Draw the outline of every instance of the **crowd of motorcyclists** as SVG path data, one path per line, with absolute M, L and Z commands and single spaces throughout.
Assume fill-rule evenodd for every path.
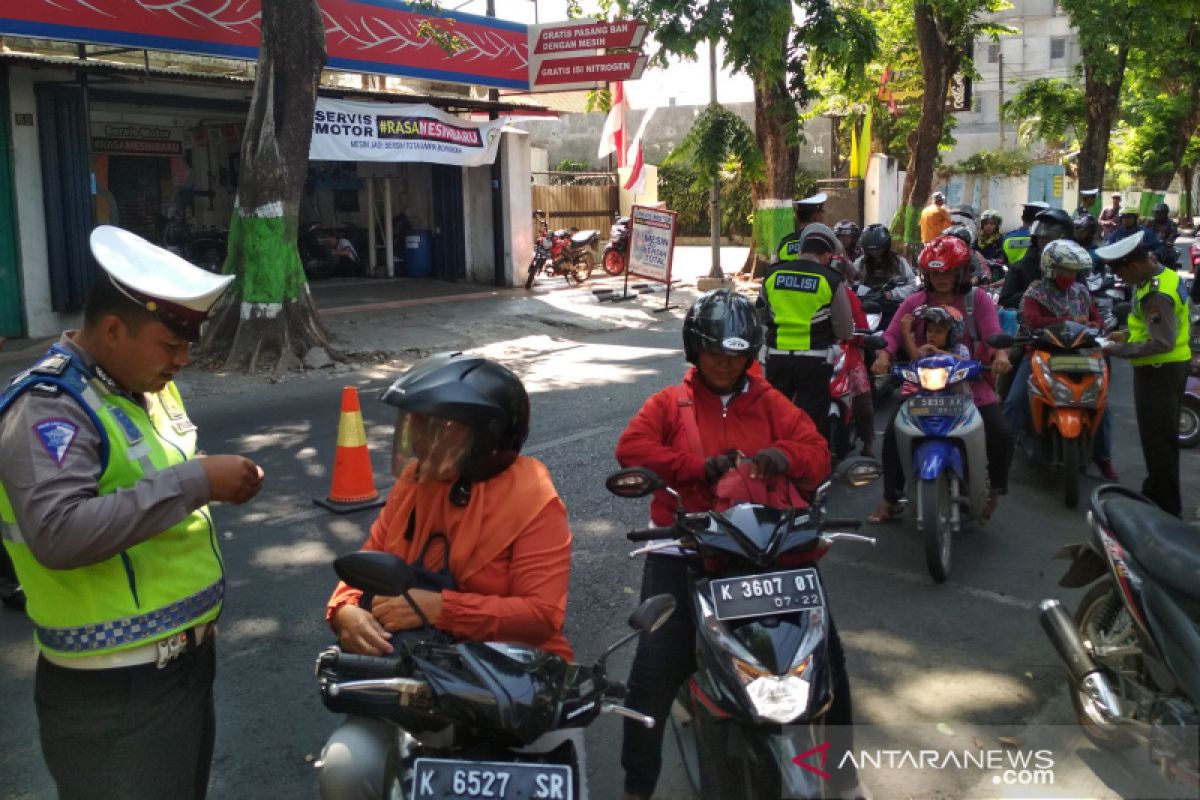
M 805 506 L 831 470 L 830 382 L 835 358 L 845 344 L 862 349 L 857 367 L 885 377 L 897 362 L 935 356 L 984 365 L 978 377 L 960 387 L 982 419 L 989 491 L 979 519 L 990 521 L 1005 493 L 1015 444 L 1027 426 L 1031 346 L 1002 344 L 1007 309 L 1023 337 L 1065 322 L 1087 326 L 1103 337 L 1102 355 L 1132 360 L 1139 431 L 1149 474 L 1142 492 L 1171 514 L 1181 514 L 1175 422 L 1189 359 L 1187 297 L 1166 253 L 1178 232 L 1160 204 L 1147 226 L 1127 207 L 1100 219 L 1032 203 L 1023 206 L 1021 227 L 1002 234 L 1003 215 L 986 209 L 975 227 L 952 219 L 937 196 L 923 227 L 951 222 L 932 234 L 910 266 L 884 224 L 822 223 L 820 203 L 804 202 L 806 222 L 764 277 L 757 304 L 725 288 L 702 295 L 684 317 L 682 350 L 690 367 L 682 382 L 650 396 L 619 438 L 614 458 L 623 466 L 649 468 L 661 481 L 648 510 L 652 524 L 665 532 L 686 515 L 708 512 L 758 494 L 729 495 L 729 477 L 764 487 L 767 495 L 795 507 Z M 456 640 L 522 642 L 570 661 L 573 652 L 563 632 L 572 541 L 565 508 L 543 464 L 520 453 L 529 429 L 530 401 L 521 380 L 507 368 L 481 357 L 446 354 L 425 359 L 398 379 L 381 399 L 398 410 L 392 466 L 396 481 L 363 549 L 400 556 L 417 576 L 405 596 L 390 596 L 339 583 L 328 603 L 326 619 L 344 652 L 379 658 L 395 655 L 394 669 L 409 668 L 400 643 L 435 628 Z M 622 761 L 626 798 L 650 798 L 658 781 L 664 725 L 678 691 L 695 671 L 696 628 L 720 622 L 695 618 L 689 563 L 666 536 L 645 561 L 641 597 L 673 596 L 676 614 L 641 637 L 629 680 Z M 376 797 L 386 793 L 385 773 L 396 768 L 392 725 L 353 713 L 332 735 L 322 755 L 321 792 L 326 797 Z M 823 719 L 844 739 L 852 721 L 851 692 L 836 627 L 828 614 L 821 624 L 832 695 Z M 883 501 L 867 519 L 881 525 L 905 513 L 906 483 L 893 412 L 882 442 Z M 1129 328 L 1113 330 L 1084 277 L 1111 273 L 1130 289 Z M 858 424 L 873 428 L 874 403 L 887 397 L 876 382 L 853 380 Z M 1111 418 L 1102 416 L 1093 459 L 1105 480 L 1118 481 L 1112 458 Z M 831 770 L 838 797 L 870 797 L 853 768 Z M 862 430 L 862 453 L 873 456 L 873 430 Z

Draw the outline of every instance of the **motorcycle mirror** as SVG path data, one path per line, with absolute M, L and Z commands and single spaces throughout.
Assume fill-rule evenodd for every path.
M 398 596 L 404 593 L 414 585 L 414 575 L 408 564 L 393 554 L 384 552 L 360 551 L 338 557 L 334 563 L 334 569 L 340 579 L 350 586 L 375 595 Z
M 629 626 L 635 630 L 644 633 L 656 631 L 669 619 L 674 612 L 676 605 L 676 599 L 670 594 L 659 594 L 646 599 L 630 616 L 628 622 Z
M 656 490 L 666 488 L 665 483 L 652 471 L 644 467 L 631 467 L 614 472 L 606 481 L 606 488 L 614 495 L 627 498 L 639 498 L 647 496 Z
M 1120 325 L 1126 325 L 1127 319 L 1131 312 L 1133 306 L 1128 302 L 1122 302 L 1115 305 L 1113 309 L 1113 312 Z
M 859 456 L 845 459 L 840 463 L 834 473 L 834 477 L 838 482 L 853 488 L 858 488 L 869 485 L 882 477 L 883 471 L 882 464 L 875 459 Z
M 987 339 L 987 344 L 996 349 L 1007 349 L 1012 347 L 1014 343 L 1014 338 L 1009 335 L 1001 333 L 1002 334 L 995 334 Z

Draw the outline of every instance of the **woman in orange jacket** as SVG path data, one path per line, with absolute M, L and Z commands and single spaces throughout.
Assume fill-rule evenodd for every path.
M 719 289 L 699 297 L 685 317 L 683 336 L 685 356 L 692 365 L 681 385 L 669 387 L 650 397 L 620 436 L 615 455 L 622 467 L 643 466 L 652 470 L 679 493 L 687 512 L 709 511 L 718 503 L 715 488 L 720 478 L 743 458 L 752 460 L 751 477 L 769 480 L 784 476 L 799 484 L 814 486 L 829 474 L 831 461 L 827 443 L 806 414 L 750 369 L 762 344 L 762 331 L 752 302 L 734 292 Z M 641 597 L 670 592 L 676 599 L 676 612 L 661 628 L 640 638 L 628 684 L 627 705 L 657 720 L 651 730 L 626 720 L 622 750 L 626 800 L 640 800 L 652 796 L 660 773 L 663 728 L 678 689 L 694 671 L 695 635 L 687 564 L 680 557 L 662 552 L 645 557 Z M 847 732 L 852 718 L 849 689 L 840 642 L 831 621 L 829 635 L 830 661 L 835 671 L 834 703 L 825 722 Z M 656 492 L 649 510 L 653 526 L 673 524 L 675 501 L 664 491 Z M 850 799 L 862 795 L 853 766 L 833 771 L 835 787 Z
M 521 381 L 508 369 L 484 358 L 444 353 L 422 361 L 397 380 L 381 399 L 400 409 L 394 438 L 393 472 L 398 478 L 362 549 L 391 552 L 415 567 L 419 582 L 409 593 L 433 626 L 457 638 L 480 641 L 514 641 L 533 645 L 570 660 L 573 654 L 563 634 L 572 541 L 565 508 L 543 464 L 519 454 L 529 428 L 529 400 Z M 320 786 L 324 798 L 380 797 L 390 729 L 389 724 L 351 715 L 334 733 L 323 752 Z M 326 617 L 344 651 L 383 656 L 393 651 L 392 637 L 422 624 L 404 598 L 376 596 L 364 605 L 362 593 L 339 582 L 327 606 Z

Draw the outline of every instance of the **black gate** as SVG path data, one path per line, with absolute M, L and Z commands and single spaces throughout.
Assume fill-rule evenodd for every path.
M 446 280 L 464 280 L 466 276 L 465 251 L 465 235 L 462 167 L 447 165 L 432 165 L 434 230 L 433 235 L 433 258 L 434 276 Z

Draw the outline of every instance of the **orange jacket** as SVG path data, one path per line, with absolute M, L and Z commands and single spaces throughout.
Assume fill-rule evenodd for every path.
M 921 241 L 926 244 L 941 235 L 945 229 L 953 225 L 953 219 L 945 206 L 939 206 L 931 204 L 922 210 L 919 221 L 920 225 Z
M 691 390 L 701 440 L 706 456 L 739 450 L 750 458 L 763 448 L 774 447 L 786 454 L 790 467 L 787 476 L 814 484 L 829 475 L 830 456 L 826 440 L 819 434 L 808 416 L 760 377 L 750 373 L 744 391 L 734 395 L 723 409 L 721 398 L 705 386 L 693 367 L 683 381 Z M 680 412 L 673 386 L 651 396 L 623 432 L 616 447 L 616 457 L 621 466 L 647 466 L 681 494 L 687 511 L 704 511 L 713 508 L 715 497 L 705 475 L 705 460 L 690 448 Z M 651 519 L 657 527 L 671 524 L 676 504 L 668 494 L 658 491 L 651 504 Z
M 453 505 L 449 499 L 450 483 L 433 481 L 415 484 L 411 479 L 412 465 L 398 480 L 362 549 L 391 552 L 412 564 L 426 551 L 425 566 L 436 571 L 445 565 L 445 556 L 436 545 L 425 551 L 426 542 L 436 533 L 444 533 L 450 544 L 449 565 L 458 589 L 442 591 L 443 605 L 438 627 L 461 639 L 480 641 L 514 641 L 533 645 L 571 660 L 573 656 L 562 630 L 566 607 L 572 539 L 565 509 L 544 466 L 532 458 L 520 457 L 508 469 L 489 480 L 472 486 L 471 500 L 465 508 Z M 339 582 L 327 606 L 327 621 L 341 604 L 357 603 L 362 593 Z M 410 517 L 414 522 L 411 538 L 407 537 Z

